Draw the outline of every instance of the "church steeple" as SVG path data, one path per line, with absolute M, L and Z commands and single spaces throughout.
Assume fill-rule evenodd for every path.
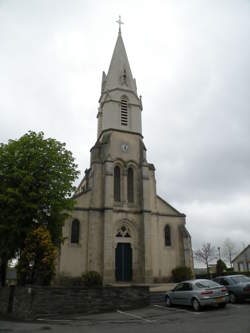
M 119 31 L 115 47 L 113 53 L 107 76 L 106 77 L 103 86 L 103 92 L 109 90 L 117 88 L 121 88 L 128 89 L 132 91 L 137 95 L 137 90 L 135 80 L 132 75 L 131 69 L 129 63 L 124 44 L 120 30 Z
M 141 134 L 141 114 L 142 106 L 141 101 L 137 94 L 136 82 L 132 74 L 124 44 L 121 33 L 121 29 L 120 26 L 122 23 L 119 16 L 119 30 L 117 39 L 107 75 L 103 71 L 102 82 L 101 96 L 99 101 L 100 105 L 97 116 L 98 120 L 98 138 L 104 130 L 112 129 L 117 130 L 131 132 Z

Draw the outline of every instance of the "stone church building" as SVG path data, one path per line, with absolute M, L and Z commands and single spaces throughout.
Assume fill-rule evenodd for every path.
M 61 248 L 58 269 L 58 273 L 76 277 L 88 271 L 96 271 L 101 274 L 104 283 L 131 281 L 137 283 L 148 283 L 166 281 L 171 277 L 171 270 L 179 266 L 186 266 L 193 267 L 191 240 L 190 236 L 185 226 L 185 216 L 156 194 L 155 166 L 147 161 L 146 148 L 143 142 L 141 117 L 142 113 L 142 102 L 138 96 L 136 82 L 133 77 L 125 49 L 120 29 L 107 75 L 103 72 L 98 112 L 97 117 L 98 121 L 97 140 L 91 150 L 91 157 L 90 168 L 85 171 L 85 175 L 74 196 L 76 203 L 72 216 L 64 223 L 63 234 L 66 239 Z

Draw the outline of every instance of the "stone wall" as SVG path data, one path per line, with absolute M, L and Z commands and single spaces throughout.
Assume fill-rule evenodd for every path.
M 90 289 L 74 287 L 75 288 L 53 287 L 15 287 L 13 295 L 13 304 L 9 307 L 9 299 L 11 302 L 10 292 L 10 288 L 0 288 L 0 314 L 6 314 L 9 312 L 13 317 L 23 319 L 34 319 L 42 317 L 55 317 L 67 314 L 86 314 L 111 311 L 119 309 L 128 309 L 146 306 L 150 303 L 149 292 L 149 288 L 141 286 L 129 287 L 109 287 L 94 289 Z
M 10 292 L 10 288 L 4 287 L 6 288 L 1 288 L 0 286 L 0 314 L 6 314 L 8 311 L 9 298 Z

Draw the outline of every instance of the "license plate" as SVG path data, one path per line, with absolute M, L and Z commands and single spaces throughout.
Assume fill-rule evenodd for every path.
M 224 302 L 225 300 L 225 298 L 223 297 L 218 297 L 217 299 L 216 297 L 216 302 L 221 303 L 219 302 Z

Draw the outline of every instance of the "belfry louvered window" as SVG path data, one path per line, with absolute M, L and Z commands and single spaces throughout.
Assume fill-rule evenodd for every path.
M 123 126 L 127 126 L 128 124 L 128 103 L 126 99 L 124 98 L 122 99 L 121 100 L 121 125 Z

